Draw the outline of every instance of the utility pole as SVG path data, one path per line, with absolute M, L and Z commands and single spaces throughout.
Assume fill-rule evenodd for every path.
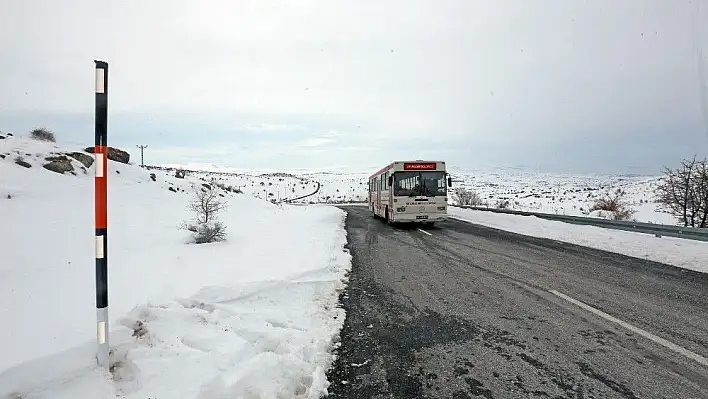
M 148 145 L 136 145 L 136 147 L 140 148 L 141 152 L 141 167 L 144 168 L 144 149 L 148 147 Z

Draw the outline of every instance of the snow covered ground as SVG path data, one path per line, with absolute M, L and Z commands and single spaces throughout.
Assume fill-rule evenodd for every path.
M 280 202 L 291 201 L 297 203 L 340 203 L 363 202 L 367 200 L 366 179 L 361 174 L 290 171 L 281 172 L 263 171 L 234 171 L 227 169 L 220 171 L 214 171 L 214 167 L 207 170 L 191 169 L 187 174 L 205 181 L 214 181 L 227 187 L 231 187 L 248 195 L 274 202 Z M 161 168 L 168 168 L 171 174 L 180 166 L 161 166 Z M 308 197 L 299 200 L 295 199 L 304 196 Z M 320 183 L 319 191 L 317 183 Z
M 498 200 L 508 200 L 510 209 L 556 214 L 592 217 L 589 211 L 597 198 L 607 192 L 621 189 L 626 193 L 624 197 L 630 208 L 636 212 L 631 219 L 638 221 L 665 224 L 676 224 L 676 219 L 662 211 L 655 201 L 654 193 L 659 176 L 595 175 L 587 175 L 544 173 L 516 170 L 500 170 L 496 171 L 464 171 L 452 172 L 455 187 L 462 187 L 477 192 L 490 207 L 495 207 Z M 452 200 L 456 199 L 453 195 Z
M 708 242 L 703 242 L 685 239 L 668 237 L 658 238 L 652 235 L 641 233 L 613 230 L 592 226 L 573 225 L 557 221 L 550 221 L 531 216 L 512 215 L 450 207 L 448 211 L 451 217 L 469 222 L 529 236 L 546 238 L 603 250 L 663 263 L 687 269 L 708 273 Z
M 79 145 L 62 145 L 3 135 L 0 144 L 0 314 L 4 328 L 0 330 L 0 398 L 115 398 L 179 397 L 184 398 L 268 397 L 319 398 L 329 385 L 324 377 L 345 316 L 337 301 L 352 260 L 345 248 L 344 211 L 323 204 L 304 207 L 275 203 L 319 191 L 299 203 L 365 201 L 368 173 L 297 171 L 238 171 L 214 166 L 176 179 L 174 169 L 143 169 L 131 164 L 109 162 L 109 294 L 113 369 L 108 376 L 95 366 L 95 330 L 93 184 L 93 162 Z M 455 185 L 474 189 L 492 204 L 498 199 L 508 199 L 515 209 L 583 215 L 596 196 L 605 189 L 624 188 L 639 220 L 671 224 L 673 220 L 657 212 L 651 196 L 656 177 L 548 175 L 513 171 L 479 172 L 454 172 Z M 535 218 L 450 208 L 452 217 L 519 233 L 559 240 L 708 272 L 708 243 L 572 225 Z M 189 233 L 178 227 L 192 216 L 186 208 L 192 191 L 210 182 L 229 205 L 223 216 L 228 228 L 227 242 L 201 245 L 188 244 Z M 50 156 L 72 170 L 61 174 L 44 169 Z
M 489 171 L 466 171 L 450 166 L 450 172 L 454 180 L 453 189 L 460 187 L 476 191 L 490 207 L 495 207 L 498 201 L 508 200 L 510 209 L 591 217 L 600 217 L 595 213 L 589 212 L 596 199 L 606 192 L 621 189 L 625 191 L 625 200 L 634 212 L 632 220 L 664 224 L 676 224 L 676 219 L 662 211 L 655 201 L 654 194 L 659 176 L 595 175 L 545 173 L 508 169 Z M 294 202 L 307 203 L 337 203 L 366 202 L 368 176 L 375 170 L 358 172 L 289 171 L 281 172 L 222 168 L 200 165 L 186 165 L 197 170 L 207 170 L 194 174 L 208 180 L 214 178 L 239 188 L 246 194 L 278 201 L 302 196 L 314 192 L 317 182 L 321 183 L 320 191 L 314 195 Z M 450 192 L 449 203 L 457 204 L 457 197 Z
M 328 385 L 324 377 L 345 316 L 337 304 L 351 258 L 345 249 L 344 212 L 334 207 L 318 205 L 305 207 L 277 205 L 246 195 L 219 189 L 228 206 L 222 217 L 228 227 L 226 242 L 198 245 L 188 243 L 189 233 L 177 227 L 193 216 L 187 209 L 191 189 L 205 183 L 199 175 L 176 180 L 172 173 L 109 161 L 109 300 L 113 373 L 107 377 L 94 365 L 95 324 L 93 167 L 66 156 L 74 171 L 61 174 L 44 169 L 45 157 L 83 150 L 12 136 L 0 140 L 0 320 L 0 397 L 23 398 L 169 398 L 279 397 L 318 398 Z M 15 163 L 20 156 L 30 168 Z

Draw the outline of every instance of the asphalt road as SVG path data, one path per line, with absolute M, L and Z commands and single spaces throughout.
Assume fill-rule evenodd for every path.
M 347 314 L 335 363 L 328 374 L 331 398 L 708 398 L 708 366 L 699 362 L 708 355 L 708 276 L 638 259 L 544 239 L 527 237 L 450 219 L 427 230 L 392 227 L 372 217 L 365 207 L 341 207 L 348 212 L 346 223 L 353 264 L 349 285 L 340 298 Z M 679 346 L 679 353 L 645 337 L 639 332 L 595 314 L 571 301 L 576 300 Z

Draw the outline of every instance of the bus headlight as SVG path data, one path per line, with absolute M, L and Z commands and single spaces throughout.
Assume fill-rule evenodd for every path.
M 397 210 L 395 211 L 400 212 L 405 212 L 406 208 L 404 207 L 399 207 L 395 209 Z
M 439 211 L 445 211 L 446 207 L 444 206 L 438 206 L 437 209 Z

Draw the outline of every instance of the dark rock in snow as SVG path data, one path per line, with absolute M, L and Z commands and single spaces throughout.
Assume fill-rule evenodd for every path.
M 108 147 L 108 159 L 117 162 L 128 164 L 130 159 L 130 155 L 128 152 L 112 147 Z M 94 153 L 94 147 L 88 147 L 84 150 L 89 153 Z
M 84 153 L 78 152 L 74 152 L 67 154 L 70 156 L 83 164 L 86 168 L 90 167 L 93 163 L 94 162 L 94 158 Z
M 32 165 L 20 158 L 19 158 L 15 160 L 15 163 L 26 168 L 31 168 Z
M 64 156 L 60 156 L 56 157 L 48 157 L 45 159 L 50 161 L 50 162 L 42 166 L 46 169 L 57 173 L 62 174 L 66 172 L 73 172 L 74 168 L 69 159 Z

